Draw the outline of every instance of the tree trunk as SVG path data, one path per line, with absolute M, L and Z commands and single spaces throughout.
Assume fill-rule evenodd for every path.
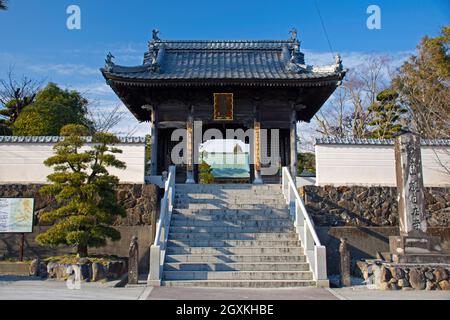
M 81 244 L 77 246 L 77 254 L 81 257 L 87 257 L 88 255 L 88 246 L 86 245 L 81 245 Z

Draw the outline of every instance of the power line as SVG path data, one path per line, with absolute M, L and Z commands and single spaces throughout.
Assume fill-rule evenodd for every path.
M 320 11 L 320 9 L 318 5 L 318 1 L 316 0 L 314 0 L 317 11 L 318 14 L 320 19 L 323 30 L 327 40 L 331 55 L 332 55 L 333 59 L 334 59 L 334 51 L 330 41 L 326 27 Z

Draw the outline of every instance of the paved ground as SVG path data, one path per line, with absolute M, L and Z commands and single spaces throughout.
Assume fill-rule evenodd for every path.
M 50 280 L 43 281 L 39 279 L 30 279 L 30 277 L 0 276 L 0 300 L 136 300 L 140 299 L 142 294 L 145 293 L 146 287 L 124 288 L 116 288 L 112 287 L 112 283 L 105 284 L 99 283 L 83 283 L 80 290 L 72 290 L 68 289 L 65 282 Z
M 408 290 L 392 291 L 370 290 L 363 286 L 359 286 L 357 287 L 344 288 L 332 289 L 332 290 L 338 297 L 344 300 L 450 300 L 450 291 L 422 291 Z
M 339 299 L 329 290 L 318 288 L 278 289 L 228 289 L 196 288 L 185 288 L 163 287 L 153 288 L 153 289 L 147 299 L 150 300 L 335 300 Z
M 161 287 L 155 288 L 140 286 L 121 288 L 113 288 L 114 283 L 103 284 L 99 283 L 83 283 L 80 290 L 69 290 L 64 282 L 49 280 L 44 281 L 27 277 L 0 276 L 0 300 L 296 300 L 335 300 L 339 299 L 346 300 L 450 300 L 450 291 L 386 291 L 370 290 L 363 286 L 357 286 L 349 288 L 331 289 L 309 288 L 287 289 L 220 289 L 198 288 L 181 288 Z

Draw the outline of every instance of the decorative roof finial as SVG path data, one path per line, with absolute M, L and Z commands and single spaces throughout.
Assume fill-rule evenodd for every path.
M 335 64 L 338 68 L 340 70 L 344 69 L 343 68 L 341 55 L 338 52 L 335 57 Z
M 298 37 L 298 32 L 296 28 L 292 28 L 289 32 L 291 35 L 291 40 L 294 41 L 298 41 L 297 35 Z
M 110 53 L 112 52 L 108 52 L 107 56 L 105 60 L 105 69 L 106 67 L 107 71 L 111 71 L 111 70 L 114 65 L 113 59 L 116 58 Z
M 160 31 L 157 29 L 153 29 L 152 32 L 152 37 L 153 41 L 159 41 L 161 40 L 158 35 L 159 35 Z

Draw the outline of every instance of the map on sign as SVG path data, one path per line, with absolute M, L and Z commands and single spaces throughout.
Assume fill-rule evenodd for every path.
M 0 198 L 0 233 L 31 233 L 33 228 L 34 204 L 34 199 L 30 198 Z

